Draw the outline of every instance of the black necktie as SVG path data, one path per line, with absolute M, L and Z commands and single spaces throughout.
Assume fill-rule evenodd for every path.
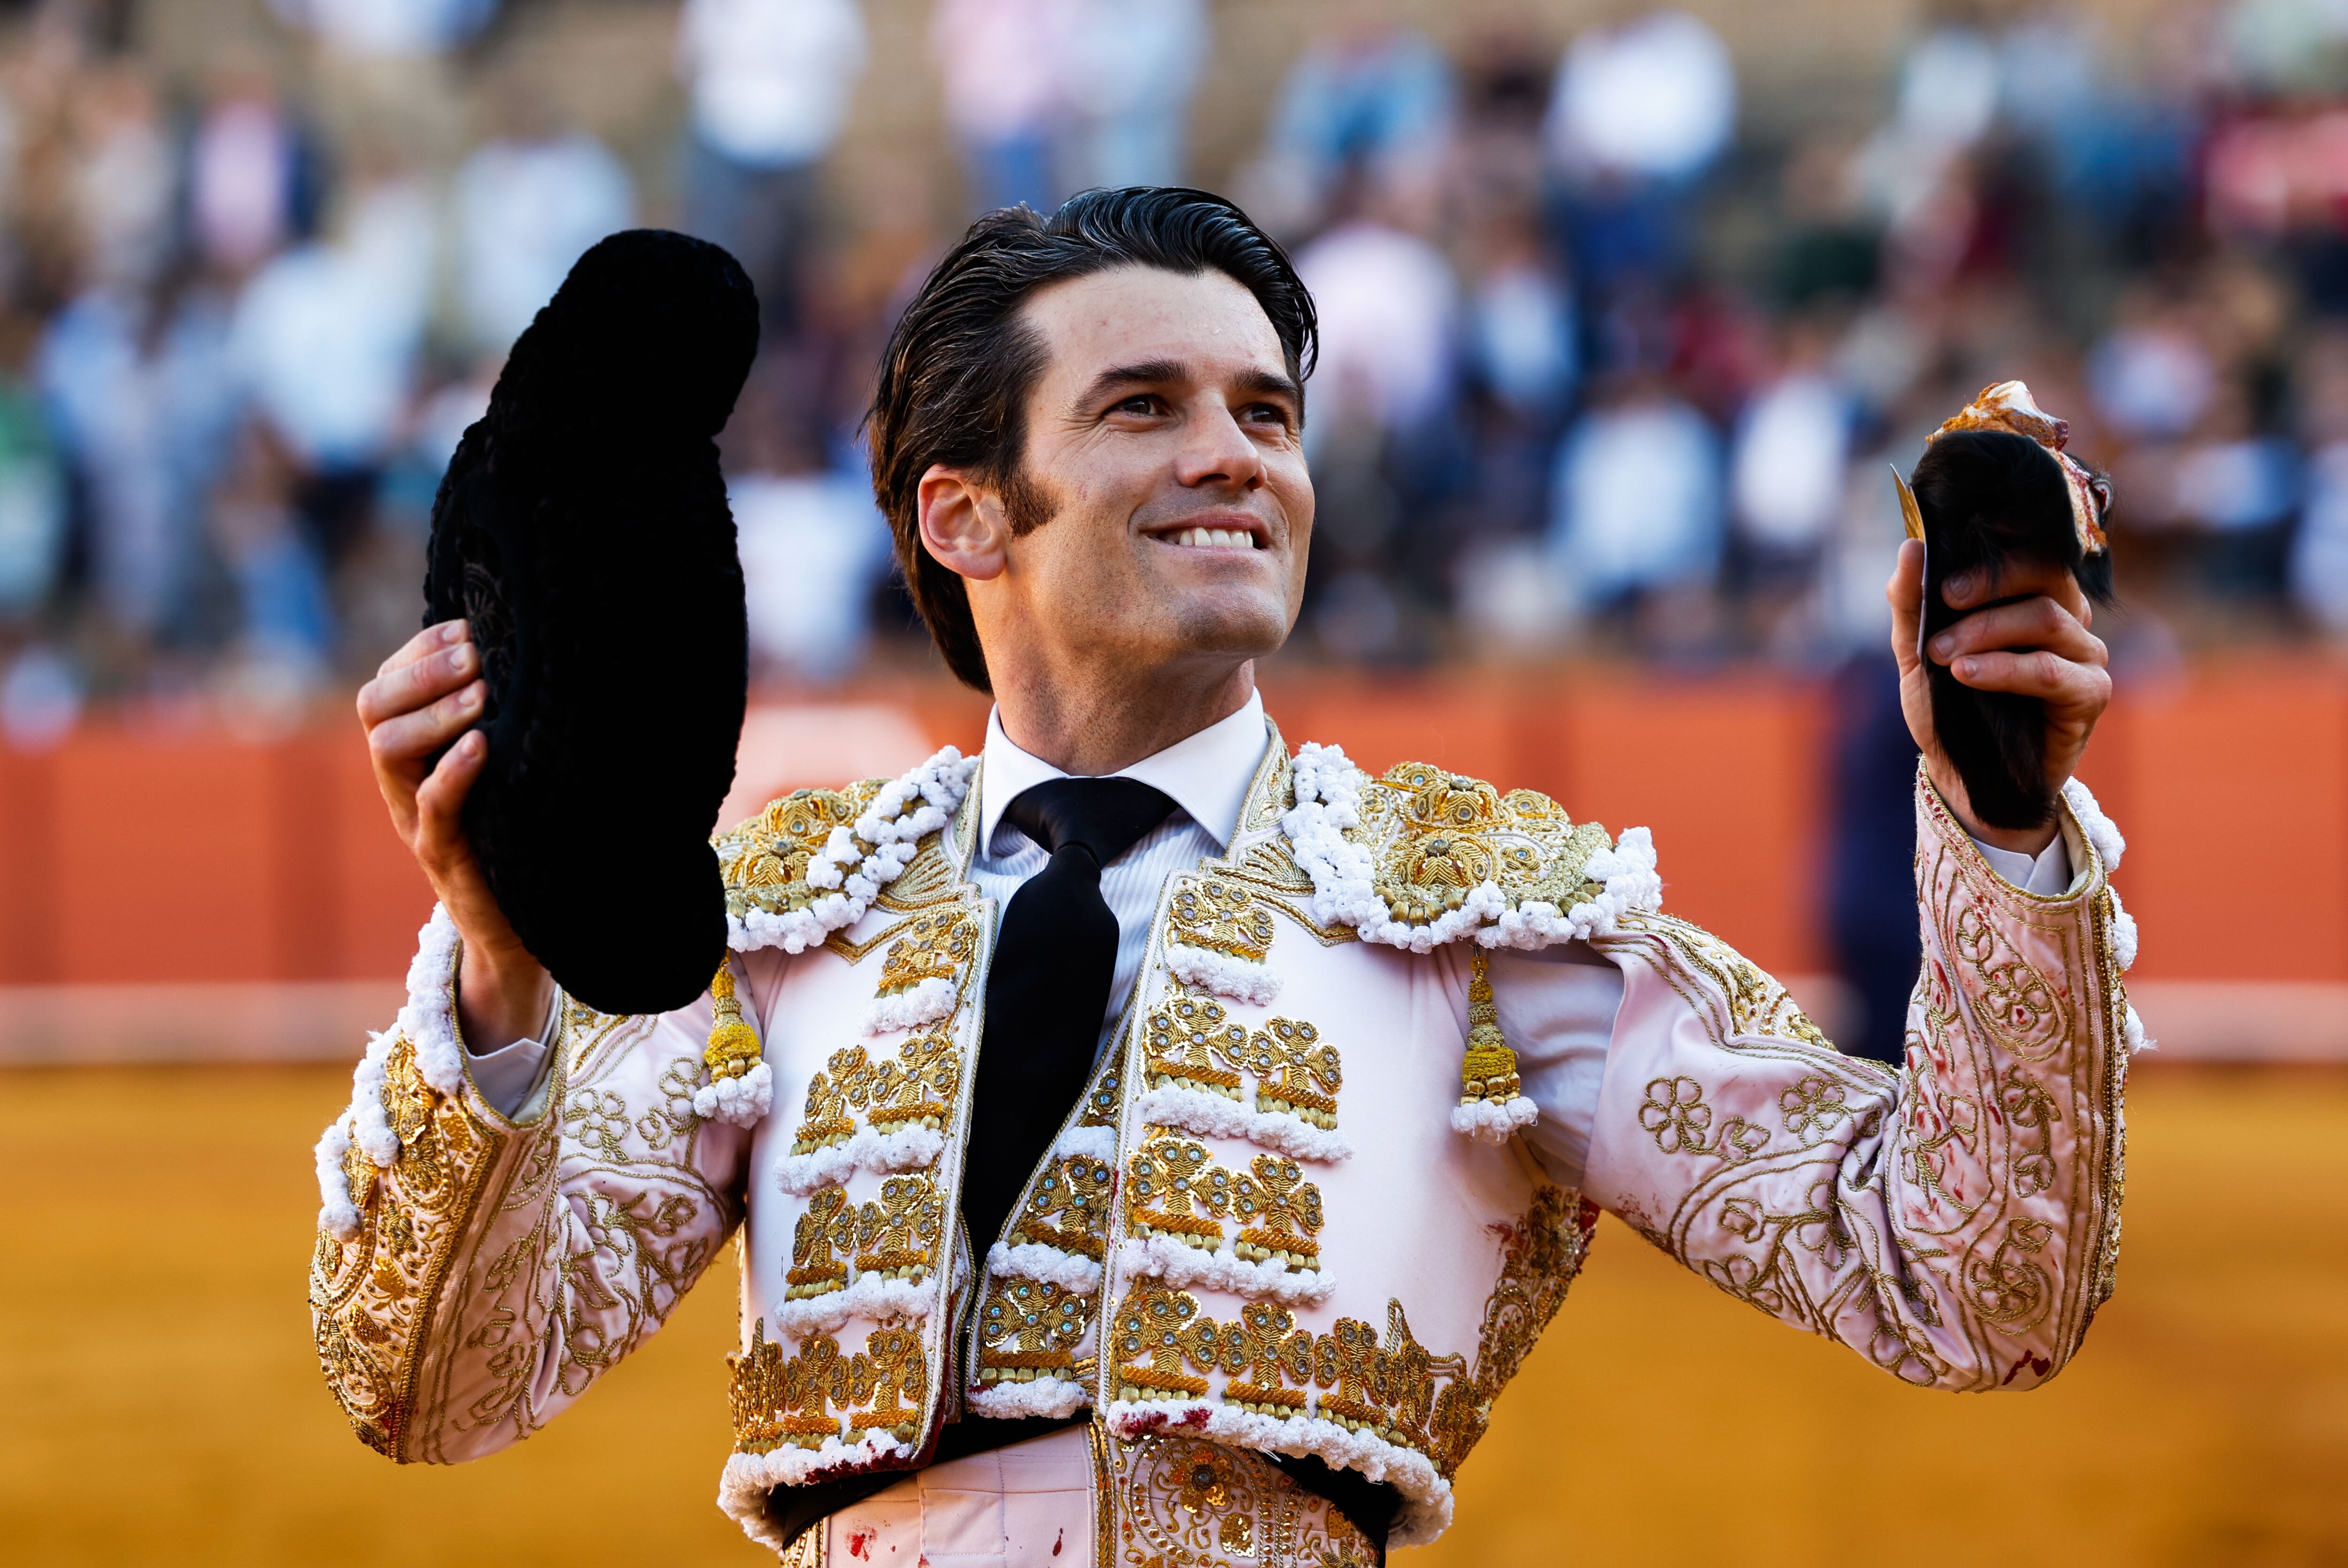
M 1053 780 L 1021 792 L 1003 815 L 1051 854 L 1050 863 L 1016 891 L 1003 916 L 991 967 L 963 1189 L 963 1210 L 973 1248 L 983 1258 L 1083 1089 L 1092 1068 L 1110 994 L 1118 944 L 1118 924 L 1100 892 L 1100 872 L 1172 813 L 1176 803 L 1149 785 L 1121 777 Z

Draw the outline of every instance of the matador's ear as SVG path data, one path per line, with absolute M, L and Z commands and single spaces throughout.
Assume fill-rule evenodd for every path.
M 678 233 L 633 230 L 590 249 L 511 351 L 484 418 L 466 433 L 435 501 L 426 586 L 426 623 L 467 616 L 483 659 L 489 758 L 464 807 L 465 828 L 492 890 L 524 944 L 571 995 L 605 1014 L 656 1014 L 699 997 L 726 952 L 724 888 L 708 839 L 729 784 L 747 699 L 747 624 L 735 532 L 713 438 L 727 420 L 757 346 L 757 303 L 744 272 L 724 250 Z

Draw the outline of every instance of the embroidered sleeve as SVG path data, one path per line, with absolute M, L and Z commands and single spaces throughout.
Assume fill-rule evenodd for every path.
M 655 1018 L 612 1018 L 561 1000 L 547 1084 L 518 1120 L 503 1117 L 482 1099 L 466 1071 L 454 1016 L 457 934 L 437 910 L 409 975 L 409 999 L 392 1032 L 374 1037 L 355 1076 L 354 1101 L 317 1147 L 322 1204 L 309 1292 L 324 1375 L 363 1442 L 400 1461 L 457 1462 L 528 1437 L 657 1329 L 737 1221 L 748 1132 L 695 1114 L 695 1095 L 708 1086 L 709 1004 Z
M 2122 842 L 2083 789 L 2066 790 L 2066 828 L 2081 873 L 2061 897 L 2033 896 L 1998 878 L 1919 775 L 1917 874 L 1924 960 L 1908 1016 L 1904 1071 L 1838 1055 L 1774 981 L 1704 931 L 1659 914 L 1633 913 L 1592 943 L 1622 967 L 1625 988 L 1593 1130 L 1584 1192 L 1737 1299 L 1852 1347 L 1908 1382 L 1963 1391 L 2028 1387 L 2051 1377 L 2075 1352 L 2096 1307 L 2113 1290 L 2121 1202 L 2122 1086 L 2129 1047 L 2142 1037 L 2119 981 L 2136 936 L 2106 884 Z

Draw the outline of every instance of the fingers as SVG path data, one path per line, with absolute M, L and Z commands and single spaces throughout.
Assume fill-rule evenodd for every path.
M 2014 598 L 2041 595 L 2053 599 L 2084 625 L 2092 620 L 2092 609 L 2074 575 L 2065 568 L 2034 562 L 2019 562 L 1993 577 L 1987 570 L 1976 569 L 1951 576 L 1941 584 L 1941 599 L 1951 609 L 1962 611 L 1998 597 Z
M 377 676 L 360 690 L 357 705 L 362 724 L 372 729 L 386 721 L 418 709 L 456 691 L 480 672 L 479 652 L 465 635 L 463 622 L 452 622 L 421 634 L 384 665 Z M 411 659 L 407 655 L 422 645 Z
M 1922 583 L 1925 552 L 1922 542 L 1912 540 L 1902 542 L 1894 569 L 1885 592 L 1892 612 L 1892 649 L 1899 666 L 1904 673 L 1917 663 L 1916 650 L 1922 601 Z
M 469 624 L 464 619 L 458 618 L 434 624 L 417 633 L 379 665 L 378 676 L 387 674 L 396 668 L 414 663 L 438 649 L 469 639 Z
M 415 851 L 428 872 L 435 873 L 469 857 L 469 849 L 461 826 L 461 805 L 481 770 L 489 750 L 485 736 L 474 730 L 449 748 L 416 791 L 417 833 Z
M 2009 692 L 2042 699 L 2054 710 L 2099 713 L 2108 700 L 2111 686 L 2109 674 L 2100 664 L 2066 659 L 2047 649 L 2024 652 L 1994 651 L 1960 655 L 1949 666 L 1953 676 L 1963 685 L 1979 690 Z
M 1955 668 L 1954 661 L 1963 655 L 2022 649 L 2044 649 L 2064 659 L 2101 666 L 2108 661 L 2106 649 L 2066 607 L 2043 596 L 1975 612 L 1933 636 L 1926 652 L 1936 662 Z
M 420 778 L 422 759 L 449 743 L 480 718 L 486 704 L 487 684 L 477 679 L 423 707 L 379 721 L 368 731 L 369 750 L 379 774 L 387 771 L 412 779 Z

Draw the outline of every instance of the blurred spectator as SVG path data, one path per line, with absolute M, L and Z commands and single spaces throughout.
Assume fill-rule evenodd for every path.
M 1734 65 L 1721 39 L 1705 24 L 1683 12 L 1659 10 L 1613 26 L 1588 28 L 1575 38 L 1558 67 L 1547 129 L 1550 150 L 1563 184 L 1567 232 L 1578 273 L 1591 285 L 1604 290 L 1634 274 L 1667 273 L 1677 269 L 1684 253 L 1686 207 L 1694 182 L 1726 148 L 1736 121 L 1736 84 Z
M 507 97 L 508 133 L 473 151 L 457 173 L 453 196 L 459 303 L 473 347 L 497 353 L 511 344 L 556 291 L 578 257 L 599 239 L 630 225 L 633 198 L 626 170 L 601 141 L 582 133 L 561 133 L 525 95 Z
M 209 103 L 196 129 L 188 163 L 188 202 L 195 242 L 203 262 L 224 274 L 242 276 L 307 227 L 311 159 L 298 131 L 280 103 L 267 72 L 253 61 L 233 60 L 214 74 Z
M 2302 436 L 2311 453 L 2306 467 L 2305 505 L 2289 565 L 2291 591 L 2298 604 L 2320 626 L 2336 636 L 2348 637 L 2348 332 L 2335 325 L 2309 343 L 2297 366 Z
M 136 289 L 152 283 L 170 259 L 175 192 L 173 154 L 159 116 L 152 88 L 138 66 L 125 62 L 95 72 L 76 96 L 81 156 L 74 183 L 89 278 L 105 285 Z
M 84 294 L 56 318 L 41 352 L 39 377 L 52 423 L 84 496 L 88 572 L 95 601 L 117 632 L 138 645 L 184 631 L 190 583 L 201 529 L 203 501 L 233 417 L 225 314 L 217 299 L 174 281 L 141 291 L 103 286 Z
M 1054 149 L 1068 125 L 1076 74 L 1085 67 L 1076 45 L 1083 35 L 1083 0 L 936 0 L 930 32 L 931 51 L 943 79 L 946 116 L 963 159 L 973 210 L 982 212 L 1023 203 L 1049 212 L 1068 189 L 1053 166 Z
M 2209 354 L 2182 313 L 2162 307 L 2139 295 L 2123 305 L 2121 322 L 2090 354 L 2087 375 L 2097 411 L 2118 434 L 2131 438 L 2177 438 L 2193 428 L 2209 404 L 2218 376 Z
M 1367 15 L 1346 15 L 1334 30 L 1309 44 L 1286 74 L 1268 125 L 1263 156 L 1250 178 L 1249 206 L 1274 230 L 1306 231 L 1319 223 L 1344 181 L 1365 176 L 1375 185 L 1412 186 L 1429 182 L 1440 167 L 1453 111 L 1454 87 L 1450 64 L 1424 34 Z
M 677 72 L 689 87 L 691 105 L 683 193 L 685 228 L 732 252 L 759 293 L 763 323 L 772 331 L 792 319 L 798 272 L 809 247 L 817 217 L 818 168 L 838 139 L 868 55 L 866 29 L 858 0 L 686 0 L 679 17 L 675 56 Z
M 498 0 L 270 0 L 271 9 L 288 25 L 308 30 L 336 49 L 351 56 L 412 57 L 441 53 L 478 33 L 495 13 Z
M 1753 546 L 1783 559 L 1813 555 L 1838 515 L 1854 415 L 1849 393 L 1818 365 L 1816 352 L 1801 356 L 1752 398 L 1738 426 L 1731 470 L 1733 511 L 1742 536 Z
M 1559 451 L 1554 479 L 1551 527 L 1552 555 L 1570 601 L 1586 610 L 1604 610 L 1647 590 L 1707 584 L 1717 571 L 1723 540 L 1719 442 L 1707 420 L 1663 383 L 1649 377 L 1628 381 L 1575 424 Z
M 65 486 L 38 395 L 12 372 L 0 374 L 0 623 L 16 623 L 42 605 L 56 586 L 65 541 Z
M 1919 756 L 1902 713 L 1897 667 L 1880 646 L 1850 659 L 1835 677 L 1830 710 L 1835 717 L 1829 923 L 1837 970 L 1858 997 L 1857 1030 L 1837 1043 L 1848 1053 L 1898 1066 L 1904 1056 L 1907 1008 L 1921 961 L 1914 892 L 1915 822 L 1910 797 Z
M 1334 228 L 1297 253 L 1296 265 L 1319 311 L 1321 342 L 1314 384 L 1324 408 L 1361 408 L 1389 435 L 1416 431 L 1447 408 L 1453 388 L 1458 284 L 1442 251 L 1417 235 L 1367 216 Z
M 236 585 L 242 612 L 242 652 L 248 662 L 271 665 L 295 686 L 313 685 L 331 664 L 335 626 L 323 563 L 316 547 L 304 535 L 292 506 L 300 473 L 274 433 L 261 421 L 247 421 L 238 435 L 235 458 L 212 509 L 214 534 Z
M 296 467 L 293 502 L 314 549 L 332 566 L 356 542 L 370 521 L 376 481 L 406 415 L 428 308 L 436 232 L 430 201 L 420 182 L 389 176 L 355 197 L 340 239 L 306 244 L 282 254 L 255 274 L 237 304 L 232 346 L 240 384 Z
M 1204 0 L 1085 0 L 1071 81 L 1076 111 L 1067 183 L 1071 188 L 1183 184 L 1184 150 L 1189 104 L 1208 48 L 1210 25 Z

